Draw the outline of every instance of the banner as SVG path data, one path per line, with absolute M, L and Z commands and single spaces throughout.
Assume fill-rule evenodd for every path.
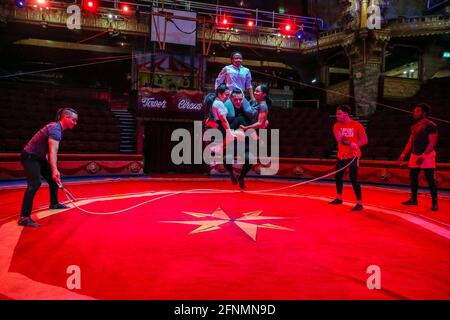
M 203 101 L 204 93 L 200 91 L 183 90 L 171 91 L 165 89 L 145 88 L 141 88 L 139 100 L 139 113 L 143 116 L 151 116 L 156 114 L 161 115 L 168 113 L 172 114 L 177 113 L 181 115 L 185 113 L 194 113 L 203 115 L 204 111 Z

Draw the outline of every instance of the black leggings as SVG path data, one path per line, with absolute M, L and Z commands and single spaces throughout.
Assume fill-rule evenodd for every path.
M 417 200 L 417 196 L 419 183 L 419 176 L 421 169 L 422 168 L 410 168 L 410 177 L 411 195 L 412 199 L 413 199 Z M 425 176 L 428 183 L 430 192 L 433 200 L 437 200 L 437 189 L 434 177 L 434 171 L 436 171 L 432 168 L 428 168 L 430 169 L 423 169 L 424 171 Z
M 354 159 L 356 160 L 348 167 L 349 171 L 349 174 L 353 189 L 357 200 L 362 200 L 361 186 L 358 181 L 358 159 Z M 337 195 L 341 195 L 343 191 L 343 178 L 345 170 L 336 173 L 336 183 Z M 336 166 L 336 170 L 342 169 L 344 167 L 352 161 L 352 159 L 344 159 L 342 160 L 338 159 Z
M 240 175 L 241 178 L 245 177 L 252 167 L 253 166 L 250 160 L 251 158 L 251 154 L 249 151 L 248 147 L 248 143 L 246 143 L 245 151 L 244 156 L 244 162 Z M 226 148 L 224 148 L 224 154 L 223 161 L 225 169 L 232 175 L 234 174 L 232 160 L 234 159 L 234 155 L 233 154 L 232 159 L 226 157 Z M 235 152 L 237 151 L 236 144 L 235 142 Z
M 251 169 L 253 165 L 250 163 L 250 159 L 251 155 L 249 151 L 249 144 L 248 137 L 246 137 L 245 144 L 244 164 L 241 172 L 240 177 L 245 177 Z M 234 175 L 233 166 L 233 162 L 231 159 L 227 159 L 226 148 L 226 139 L 224 139 L 223 158 L 223 162 L 224 168 L 231 174 L 229 175 Z M 241 116 L 235 118 L 230 127 L 234 129 L 238 129 L 241 124 L 245 125 L 249 124 L 246 121 L 245 117 L 241 115 Z M 224 138 L 226 137 L 226 131 L 223 127 L 220 121 L 218 121 L 219 128 L 218 128 L 221 132 Z M 235 153 L 237 150 L 237 142 L 233 140 Z M 234 160 L 234 154 L 233 157 Z
M 24 152 L 21 155 L 21 163 L 25 171 L 27 182 L 27 188 L 24 194 L 21 211 L 21 216 L 25 217 L 29 217 L 31 214 L 34 197 L 41 185 L 41 175 L 46 180 L 49 185 L 50 191 L 50 200 L 51 204 L 57 204 L 58 200 L 57 195 L 58 191 L 58 187 L 55 181 L 53 180 L 50 165 L 46 159 Z

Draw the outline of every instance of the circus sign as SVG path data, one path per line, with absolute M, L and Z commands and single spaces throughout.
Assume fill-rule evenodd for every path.
M 178 106 L 177 106 L 179 110 L 184 110 L 197 111 L 201 111 L 203 107 L 203 105 L 200 101 L 200 103 L 195 103 L 188 99 L 184 99 L 179 101 Z
M 145 109 L 165 109 L 167 106 L 167 101 L 165 100 L 159 100 L 154 97 L 146 97 L 142 98 L 142 107 Z
M 140 94 L 139 107 L 141 114 L 160 112 L 189 112 L 202 113 L 204 109 L 203 106 L 203 93 L 199 91 L 185 90 L 180 90 L 173 92 L 165 89 L 145 88 L 141 88 Z

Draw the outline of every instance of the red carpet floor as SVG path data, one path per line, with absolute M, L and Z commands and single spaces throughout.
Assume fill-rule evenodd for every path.
M 16 225 L 23 189 L 0 190 L 0 299 L 450 299 L 450 198 L 441 196 L 439 213 L 430 213 L 430 197 L 421 194 L 419 207 L 405 207 L 399 204 L 409 196 L 405 191 L 376 187 L 363 187 L 366 210 L 360 213 L 351 213 L 354 197 L 350 186 L 344 187 L 348 202 L 339 207 L 326 204 L 334 196 L 334 185 L 314 184 L 292 189 L 254 194 L 246 192 L 228 193 L 210 192 L 182 193 L 144 204 L 129 211 L 113 215 L 84 213 L 75 208 L 67 210 L 37 210 L 36 220 L 43 225 L 37 229 L 24 229 Z M 108 212 L 125 208 L 178 191 L 203 188 L 235 190 L 227 181 L 210 179 L 187 181 L 142 179 L 66 184 L 82 209 L 97 212 Z M 293 182 L 248 180 L 247 191 L 285 187 Z M 381 290 L 367 288 L 368 268 L 372 265 L 379 266 L 381 273 Z M 69 266 L 79 266 L 81 289 L 67 288 Z M 48 191 L 44 186 L 36 195 L 35 208 L 48 205 Z

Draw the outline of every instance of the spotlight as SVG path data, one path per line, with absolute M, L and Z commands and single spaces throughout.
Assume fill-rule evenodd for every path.
M 26 1 L 27 0 L 15 0 L 16 7 L 21 8 L 25 7 Z
M 295 32 L 294 25 L 293 25 L 289 22 L 286 23 L 281 25 L 281 32 L 286 35 L 289 34 L 291 34 Z
M 49 5 L 47 0 L 35 0 L 33 6 L 35 8 L 39 8 L 41 11 L 45 9 L 47 10 L 49 9 Z
M 49 10 L 49 5 L 47 0 L 35 0 L 35 4 L 32 6 L 35 8 L 39 8 L 41 11 L 45 9 L 48 10 Z
M 254 21 L 253 20 L 249 20 L 247 23 L 247 27 L 249 28 L 253 28 L 254 26 Z
M 132 10 L 131 6 L 127 5 L 128 4 L 123 4 L 121 7 L 121 12 L 122 10 L 123 14 L 129 14 Z
M 231 22 L 231 19 L 230 18 L 226 16 L 222 16 L 219 21 L 220 22 L 218 22 L 220 26 L 224 27 L 228 27 L 229 30 L 229 26 Z
M 86 11 L 91 12 L 96 12 L 98 7 L 98 5 L 97 1 L 93 0 L 85 0 L 83 3 L 83 7 Z

